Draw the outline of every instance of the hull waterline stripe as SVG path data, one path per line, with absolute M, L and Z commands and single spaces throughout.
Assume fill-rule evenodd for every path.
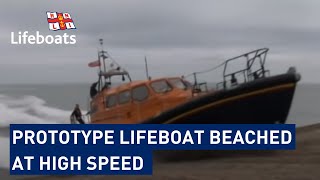
M 163 123 L 166 124 L 171 123 L 186 116 L 191 115 L 199 111 L 205 110 L 205 109 L 220 105 L 228 102 L 245 98 L 258 95 L 261 94 L 269 93 L 273 91 L 277 91 L 291 88 L 295 87 L 296 83 L 288 83 L 290 84 L 279 85 L 274 87 L 268 88 L 263 89 L 248 93 L 239 95 L 214 102 L 194 109 L 185 113 L 183 113 Z

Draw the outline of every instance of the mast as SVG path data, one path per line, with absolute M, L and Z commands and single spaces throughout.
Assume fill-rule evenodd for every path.
M 126 75 L 131 82 L 131 78 L 128 72 L 123 68 L 109 55 L 107 51 L 104 51 L 103 46 L 103 39 L 99 39 L 100 45 L 101 45 L 101 49 L 98 53 L 99 62 L 100 62 L 102 58 L 103 64 L 103 71 L 101 71 L 101 66 L 100 69 L 99 77 L 100 79 L 102 75 L 104 78 L 104 83 L 110 85 L 111 83 L 111 77 L 114 76 L 122 76 L 124 81 L 124 75 L 125 77 Z M 106 63 L 106 59 L 109 58 L 111 65 L 111 67 L 107 67 L 109 68 L 107 70 Z M 109 82 L 105 82 L 107 81 L 108 78 L 109 80 Z M 116 66 L 115 68 L 112 66 Z
M 105 59 L 108 57 L 104 55 L 106 54 L 104 54 L 105 52 L 103 49 L 103 39 L 99 39 L 101 47 L 101 51 L 99 53 L 99 60 L 100 62 L 100 57 L 104 58 L 103 59 L 104 72 L 106 72 L 106 68 Z
M 104 51 L 103 46 L 103 40 L 102 38 L 100 39 L 99 40 L 101 47 L 101 51 L 99 53 L 99 62 L 102 57 L 103 65 L 103 72 L 100 71 L 100 76 L 99 74 L 100 78 L 102 74 L 107 72 L 106 66 L 106 62 L 105 62 L 108 57 L 109 56 L 107 56 L 104 54 L 108 52 Z M 103 80 L 104 86 L 105 86 L 107 82 L 106 83 L 107 78 L 108 77 L 104 76 L 104 82 Z M 112 83 L 111 82 L 111 77 L 109 77 L 109 81 L 108 84 Z
M 102 70 L 101 69 L 101 61 L 99 49 L 98 50 L 97 52 L 99 64 L 99 70 L 98 74 L 100 74 Z M 99 76 L 98 82 L 99 80 L 98 87 L 99 92 L 102 88 L 102 79 L 100 75 Z

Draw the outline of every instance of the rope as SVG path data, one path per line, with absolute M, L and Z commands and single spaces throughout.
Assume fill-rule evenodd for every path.
M 106 53 L 107 57 L 108 60 L 108 58 L 113 61 L 111 62 L 117 65 L 116 66 L 120 68 L 126 72 L 128 72 L 128 71 L 117 63 L 107 51 L 103 51 Z
M 217 69 L 226 64 L 225 63 L 225 62 L 222 63 L 212 68 L 206 70 L 194 72 L 186 75 L 183 77 L 189 77 L 195 74 L 201 74 L 216 70 Z

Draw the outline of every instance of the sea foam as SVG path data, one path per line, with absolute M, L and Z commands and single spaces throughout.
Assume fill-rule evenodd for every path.
M 7 127 L 11 124 L 48 124 L 65 123 L 69 123 L 69 117 L 72 112 L 64 110 L 57 108 L 48 106 L 45 100 L 42 99 L 35 96 L 30 96 L 28 95 L 20 97 L 13 97 L 1 94 L 0 95 L 0 127 Z

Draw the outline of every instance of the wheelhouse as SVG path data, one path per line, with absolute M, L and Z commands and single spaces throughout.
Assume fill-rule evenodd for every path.
M 153 117 L 169 109 L 187 101 L 188 99 L 192 97 L 192 89 L 184 80 L 179 77 L 173 77 L 171 78 L 162 78 L 144 81 L 136 81 L 124 84 L 114 88 L 105 88 L 92 99 L 91 106 L 91 117 L 96 120 L 91 123 L 107 123 L 138 123 L 143 120 Z

